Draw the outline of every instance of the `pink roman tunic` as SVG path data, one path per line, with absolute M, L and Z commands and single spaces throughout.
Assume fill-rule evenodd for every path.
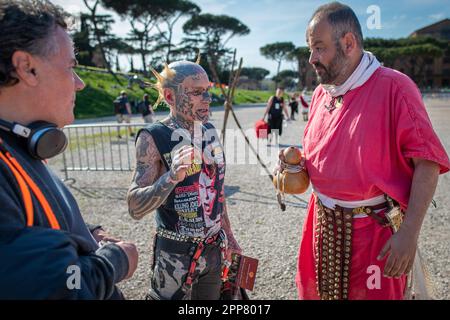
M 427 159 L 440 165 L 440 174 L 447 172 L 450 167 L 449 159 L 433 128 L 417 87 L 405 74 L 381 66 L 363 85 L 346 93 L 341 106 L 331 112 L 324 107 L 330 104 L 331 96 L 319 85 L 313 95 L 310 108 L 310 119 L 305 129 L 303 145 L 306 158 L 306 166 L 314 189 L 331 198 L 346 201 L 359 201 L 386 194 L 398 201 L 404 210 L 408 203 L 414 169 L 411 158 Z M 376 257 L 392 234 L 390 228 L 384 228 L 371 217 L 353 219 L 352 254 L 349 281 L 349 299 L 402 299 L 406 283 L 405 275 L 399 279 L 389 279 L 382 276 L 386 259 L 377 262 Z M 300 299 L 318 299 L 315 268 L 314 229 L 317 212 L 314 195 L 311 195 L 299 250 L 298 269 L 296 280 Z M 369 266 L 378 266 L 381 271 L 381 288 L 369 288 L 367 281 L 371 275 L 368 271 Z

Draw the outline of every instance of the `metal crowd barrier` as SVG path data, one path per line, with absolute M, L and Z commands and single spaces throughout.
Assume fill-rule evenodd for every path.
M 145 123 L 139 124 L 105 124 L 97 123 L 95 124 L 71 125 L 64 127 L 64 131 L 68 139 L 68 145 L 62 156 L 63 162 L 64 181 L 71 180 L 75 180 L 69 177 L 69 172 L 76 171 L 133 171 L 135 162 L 135 137 L 130 136 L 129 127 L 135 135 L 140 128 L 144 127 Z
M 424 99 L 428 98 L 433 99 L 433 98 L 442 99 L 450 99 L 450 92 L 423 92 L 422 95 Z

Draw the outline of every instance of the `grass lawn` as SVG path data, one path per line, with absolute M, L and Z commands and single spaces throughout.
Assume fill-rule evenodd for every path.
M 122 86 L 119 85 L 110 74 L 101 72 L 105 70 L 100 69 L 80 67 L 76 71 L 86 84 L 86 88 L 77 94 L 75 113 L 77 119 L 95 118 L 113 115 L 113 101 L 119 95 L 121 90 L 126 90 L 130 101 L 140 101 L 145 93 L 149 94 L 152 102 L 156 101 L 158 95 L 157 91 L 151 88 L 142 89 L 135 83 L 131 89 L 127 88 L 128 80 L 126 76 L 118 74 L 117 75 L 122 82 Z M 266 103 L 272 92 L 262 91 L 242 90 L 237 89 L 235 95 L 234 104 Z M 211 92 L 215 101 L 211 106 L 221 106 L 224 104 L 220 100 L 221 91 L 217 88 L 213 88 Z M 167 110 L 166 104 L 160 104 L 156 111 L 162 111 Z

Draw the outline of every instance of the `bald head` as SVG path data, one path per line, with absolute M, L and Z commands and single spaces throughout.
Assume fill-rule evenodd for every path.
M 169 64 L 169 70 L 165 69 L 161 74 L 165 79 L 163 84 L 163 88 L 170 88 L 177 91 L 180 85 L 189 77 L 195 77 L 197 78 L 202 75 L 206 75 L 205 70 L 198 64 L 188 61 L 177 61 Z
M 210 82 L 207 73 L 199 64 L 188 61 L 178 61 L 165 66 L 164 70 L 159 74 L 155 74 L 159 80 L 157 86 L 161 96 L 171 108 L 172 115 L 178 119 L 190 123 L 197 121 L 207 123 L 209 116 L 209 105 L 211 102 L 211 96 L 209 93 Z

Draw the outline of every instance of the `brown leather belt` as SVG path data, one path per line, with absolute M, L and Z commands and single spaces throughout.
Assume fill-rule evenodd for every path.
M 380 210 L 385 208 L 388 206 L 388 202 L 386 202 L 373 206 L 363 206 L 355 208 L 346 208 L 338 206 L 335 207 L 340 207 L 344 213 L 346 213 L 350 212 L 354 214 L 367 214 L 372 212 L 376 210 Z
M 376 213 L 375 211 L 384 209 L 388 208 L 388 202 L 386 202 L 373 206 L 363 206 L 355 208 L 347 208 L 341 207 L 337 205 L 336 206 L 335 210 L 337 209 L 345 214 L 349 213 L 353 215 L 353 216 L 359 214 L 365 214 L 370 217 L 374 219 L 383 226 L 389 226 L 389 221 L 385 216 L 381 216 Z

